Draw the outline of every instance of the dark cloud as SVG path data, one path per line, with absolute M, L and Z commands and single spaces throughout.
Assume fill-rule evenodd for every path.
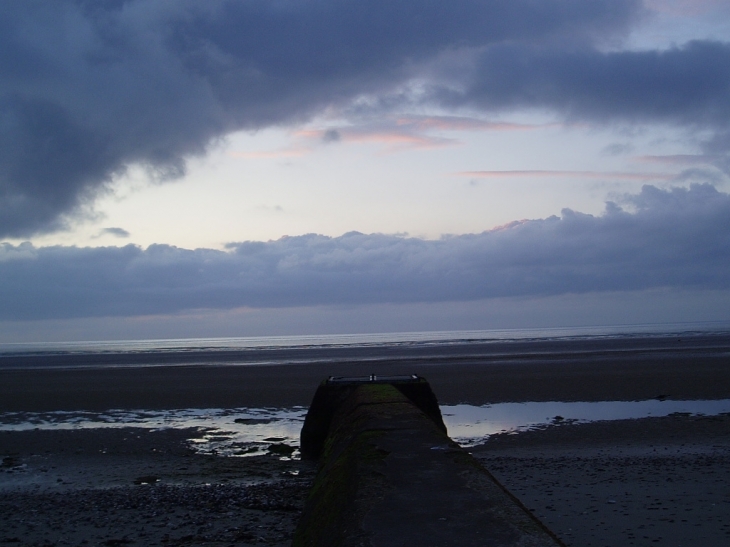
M 486 48 L 463 91 L 442 91 L 440 99 L 447 104 L 467 104 L 489 109 L 506 109 L 530 107 L 553 109 L 574 120 L 646 122 L 670 122 L 698 128 L 714 128 L 725 136 L 730 119 L 730 43 L 694 41 L 665 51 L 632 51 L 604 52 L 590 48 L 539 47 L 528 44 L 501 44 Z M 727 152 L 727 143 L 720 138 L 717 145 Z
M 339 131 L 335 129 L 327 129 L 322 135 L 322 141 L 328 143 L 339 142 L 341 139 L 341 135 Z
M 29 244 L 0 246 L 0 318 L 8 320 L 173 313 L 199 308 L 228 309 L 244 306 L 263 308 L 332 305 L 464 301 L 495 297 L 573 294 L 665 288 L 684 289 L 730 289 L 730 196 L 707 184 L 666 190 L 646 185 L 640 193 L 624 196 L 619 203 L 609 202 L 600 217 L 565 209 L 560 217 L 518 222 L 501 229 L 432 241 L 378 234 L 349 233 L 337 238 L 315 235 L 287 237 L 275 241 L 232 243 L 226 252 L 206 249 L 187 250 L 164 245 L 91 248 L 59 247 L 36 248 Z
M 128 238 L 131 234 L 126 230 L 122 228 L 116 227 L 109 227 L 102 229 L 100 235 L 111 235 L 120 238 Z
M 403 2 L 388 0 L 226 0 L 160 2 L 156 0 L 58 1 L 29 0 L 3 3 L 0 13 L 0 236 L 21 236 L 63 228 L 64 217 L 91 203 L 100 190 L 133 163 L 146 166 L 154 177 L 164 180 L 184 175 L 186 158 L 204 153 L 209 145 L 230 131 L 303 121 L 325 107 L 342 106 L 364 94 L 384 97 L 411 79 L 431 73 L 423 68 L 443 53 L 504 42 L 590 42 L 624 31 L 641 12 L 640 0 L 467 0 Z
M 432 90 L 434 100 L 445 106 L 466 106 L 488 110 L 511 110 L 531 108 L 556 112 L 570 122 L 587 121 L 606 123 L 650 124 L 655 123 L 679 125 L 697 136 L 701 150 L 709 156 L 714 154 L 713 166 L 730 175 L 730 43 L 698 40 L 663 51 L 604 51 L 591 47 L 576 47 L 564 44 L 540 45 L 524 43 L 499 43 L 485 48 L 476 64 L 468 67 L 467 74 L 461 73 L 460 87 L 435 84 Z

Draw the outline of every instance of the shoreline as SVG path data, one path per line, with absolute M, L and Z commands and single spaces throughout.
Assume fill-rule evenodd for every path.
M 612 358 L 584 361 L 568 361 L 559 359 L 504 363 L 486 361 L 434 363 L 396 361 L 384 363 L 333 363 L 310 365 L 240 366 L 235 365 L 126 368 L 54 369 L 0 369 L 0 412 L 73 410 L 141 409 L 275 407 L 308 406 L 319 383 L 330 376 L 350 376 L 419 374 L 429 381 L 440 403 L 481 405 L 504 402 L 551 401 L 612 401 L 647 400 L 662 396 L 677 399 L 730 399 L 730 357 L 721 351 L 697 355 L 643 355 L 632 358 Z
M 649 353 L 692 354 L 730 350 L 730 331 L 701 332 L 650 334 L 630 334 L 603 336 L 574 336 L 547 338 L 487 339 L 457 339 L 400 341 L 376 343 L 312 344 L 285 346 L 272 345 L 229 347 L 203 344 L 207 340 L 200 340 L 201 345 L 175 345 L 156 347 L 139 346 L 139 341 L 128 341 L 108 350 L 90 343 L 86 346 L 80 343 L 77 349 L 54 349 L 28 348 L 16 351 L 0 350 L 0 370 L 18 368 L 75 368 L 127 366 L 244 365 L 270 366 L 282 364 L 318 364 L 352 362 L 420 361 L 441 364 L 449 362 L 482 360 L 497 362 L 531 361 L 537 358 L 576 360 L 589 360 L 612 356 L 618 357 Z

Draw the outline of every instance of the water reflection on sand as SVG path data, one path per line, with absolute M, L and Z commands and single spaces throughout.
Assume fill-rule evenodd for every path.
M 304 406 L 285 409 L 254 409 L 248 408 L 226 409 L 179 409 L 158 411 L 154 410 L 110 410 L 105 412 L 63 411 L 36 413 L 24 412 L 10 413 L 0 413 L 0 430 L 63 429 L 114 428 L 133 427 L 151 429 L 174 428 L 193 428 L 205 431 L 204 435 L 190 440 L 193 447 L 198 453 L 237 456 L 256 455 L 266 451 L 273 445 L 282 444 L 298 447 L 300 432 L 307 410 Z
M 300 431 L 307 411 L 306 406 L 286 409 L 268 408 L 147 410 L 111 410 L 106 412 L 62 411 L 38 413 L 20 412 L 0 413 L 0 430 L 15 431 L 38 429 L 76 429 L 138 427 L 151 429 L 172 428 L 194 428 L 204 431 L 204 435 L 191 440 L 191 444 L 198 453 L 232 456 L 244 456 L 260 454 L 282 444 L 298 448 Z M 581 422 L 667 416 L 676 413 L 715 415 L 730 412 L 730 399 L 682 401 L 656 399 L 643 401 L 554 402 L 503 403 L 483 406 L 463 405 L 442 405 L 441 410 L 450 436 L 463 446 L 475 446 L 494 433 L 511 432 L 558 423 Z
M 666 416 L 676 413 L 714 415 L 730 412 L 730 399 L 718 400 L 694 400 L 684 401 L 652 399 L 640 401 L 564 402 L 503 403 L 483 406 L 461 405 L 441 406 L 441 411 L 450 436 L 463 446 L 473 446 L 484 441 L 489 435 L 560 423 L 629 419 Z

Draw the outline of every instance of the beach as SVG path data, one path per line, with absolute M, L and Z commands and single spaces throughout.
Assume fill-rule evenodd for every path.
M 569 546 L 662 546 L 685 547 L 698 545 L 718 547 L 730 544 L 730 415 L 709 417 L 673 416 L 669 417 L 559 425 L 515 435 L 497 435 L 473 451 L 482 464 L 530 510 Z
M 0 475 L 0 544 L 44 546 L 55 545 L 288 545 L 311 480 L 312 466 L 270 454 L 248 458 L 231 458 L 197 454 L 189 447 L 189 440 L 200 436 L 200 431 L 124 428 L 87 430 L 0 432 L 0 454 L 5 454 Z
M 264 407 L 283 408 L 308 405 L 319 382 L 329 376 L 419 374 L 428 379 L 441 404 L 485 405 L 505 402 L 730 399 L 730 344 L 728 335 L 693 338 L 666 337 L 625 341 L 563 341 L 458 347 L 355 351 L 348 357 L 346 349 L 327 362 L 309 359 L 273 365 L 232 363 L 233 355 L 216 356 L 206 364 L 184 362 L 174 366 L 150 366 L 138 357 L 111 356 L 114 367 L 18 366 L 19 358 L 0 370 L 0 411 L 22 418 L 23 413 L 79 410 Z M 249 457 L 232 457 L 195 451 L 191 441 L 205 434 L 200 429 L 128 428 L 0 431 L 0 545 L 288 545 L 316 467 L 276 451 Z M 581 423 L 558 419 L 539 429 L 492 435 L 485 443 L 469 448 L 491 473 L 569 546 L 684 545 L 725 546 L 730 540 L 730 424 L 730 416 L 673 416 Z
M 372 347 L 307 347 L 303 348 L 190 352 L 126 352 L 98 354 L 58 354 L 0 355 L 0 412 L 71 410 L 105 410 L 110 408 L 153 409 L 178 408 L 281 407 L 308 406 L 318 384 L 330 376 L 350 376 L 419 374 L 429 381 L 441 404 L 464 403 L 478 405 L 503 402 L 647 400 L 663 395 L 678 399 L 718 399 L 730 397 L 730 333 L 709 335 L 518 341 L 491 343 L 388 345 Z

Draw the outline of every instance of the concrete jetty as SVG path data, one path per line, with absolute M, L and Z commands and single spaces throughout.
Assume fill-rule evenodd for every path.
M 555 547 L 564 545 L 467 452 L 447 436 L 436 398 L 427 382 L 418 376 L 379 378 L 374 375 L 368 378 L 331 378 L 319 385 L 302 430 L 301 446 L 303 458 L 318 459 L 319 470 L 293 541 L 293 547 L 317 546 L 420 547 Z

